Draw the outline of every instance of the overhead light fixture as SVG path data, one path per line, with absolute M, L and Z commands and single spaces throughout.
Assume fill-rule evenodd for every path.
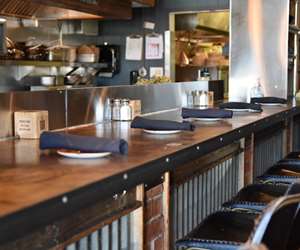
M 2 17 L 0 17 L 0 24 L 2 24 L 6 22 L 8 20 Z

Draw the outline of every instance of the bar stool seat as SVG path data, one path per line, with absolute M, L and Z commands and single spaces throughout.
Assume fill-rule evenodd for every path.
M 280 183 L 289 184 L 297 182 L 300 180 L 300 165 L 294 164 L 288 164 L 280 162 L 279 162 L 266 171 L 263 175 L 258 177 L 257 180 L 264 183 Z
M 230 211 L 219 211 L 214 213 L 209 216 L 195 229 L 185 238 L 181 240 L 177 241 L 177 246 L 182 246 L 190 248 L 205 248 L 206 243 L 211 247 L 207 249 L 213 249 L 212 244 L 216 243 L 216 249 L 228 249 L 232 249 L 236 247 L 236 249 L 244 243 L 246 242 L 254 227 L 255 220 L 260 214 L 254 213 L 242 213 Z M 223 246 L 220 248 L 220 243 Z
M 296 152 L 292 152 L 287 155 L 284 159 L 286 159 L 299 160 L 300 162 L 300 152 L 298 151 L 294 151 Z
M 290 186 L 281 184 L 253 184 L 247 186 L 240 190 L 236 196 L 232 199 L 230 201 L 226 202 L 222 205 L 223 208 L 236 211 L 237 210 L 242 211 L 244 210 L 249 211 L 255 211 L 259 212 L 263 210 L 268 203 L 281 196 L 285 195 L 288 191 Z
M 263 213 L 251 213 L 228 211 L 221 211 L 214 213 L 206 218 L 202 223 L 185 237 L 176 242 L 176 247 L 182 247 L 186 249 L 199 249 L 222 250 L 237 250 L 246 242 L 257 245 L 264 244 L 271 250 L 293 250 L 288 247 L 292 245 L 300 248 L 298 242 L 289 242 L 294 228 L 295 216 L 299 215 L 298 209 L 300 200 L 299 187 L 297 184 L 291 186 L 292 192 L 297 194 L 280 197 L 269 204 L 265 209 Z

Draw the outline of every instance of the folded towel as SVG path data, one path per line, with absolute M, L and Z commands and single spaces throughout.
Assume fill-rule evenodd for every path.
M 259 97 L 255 98 L 251 98 L 251 103 L 259 103 L 264 104 L 268 103 L 275 104 L 286 104 L 287 102 L 287 100 L 282 98 L 274 97 Z
M 246 109 L 255 111 L 260 112 L 262 112 L 262 109 L 260 104 L 247 103 L 241 102 L 226 102 L 228 103 L 223 103 L 218 106 L 222 109 Z
M 209 108 L 211 109 L 195 109 L 183 108 L 182 111 L 182 117 L 185 118 L 232 118 L 233 114 L 233 112 L 229 110 L 215 109 Z
M 185 122 L 187 121 L 181 122 L 172 121 L 164 120 L 153 120 L 141 117 L 136 117 L 132 122 L 131 124 L 131 128 L 137 128 L 151 130 L 159 130 L 163 131 L 170 130 L 186 130 L 190 131 L 194 130 L 194 125 L 190 122 Z
M 107 152 L 124 154 L 128 154 L 128 144 L 125 140 L 121 139 L 111 139 L 103 138 L 88 136 L 82 136 L 74 135 L 58 132 L 42 132 L 40 139 L 40 149 L 44 150 L 45 149 L 58 149 L 77 150 L 83 152 L 93 153 L 102 152 Z

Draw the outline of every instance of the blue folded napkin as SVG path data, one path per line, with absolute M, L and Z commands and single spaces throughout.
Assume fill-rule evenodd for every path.
M 258 112 L 262 112 L 263 111 L 260 104 L 249 103 L 241 102 L 226 102 L 228 103 L 223 103 L 218 106 L 222 109 L 246 109 Z
M 215 109 L 211 108 L 207 109 L 198 109 L 182 108 L 182 117 L 185 118 L 232 118 L 233 114 L 233 112 L 229 110 Z
M 181 122 L 172 121 L 164 120 L 154 120 L 141 117 L 137 117 L 132 121 L 131 126 L 131 128 L 137 128 L 151 130 L 167 131 L 168 130 L 182 130 L 193 131 L 194 129 L 194 125 L 190 122 L 185 122 L 187 121 Z
M 287 100 L 282 98 L 274 97 L 257 97 L 255 98 L 251 98 L 251 103 L 266 104 L 266 103 L 275 104 L 286 104 L 287 102 Z
M 125 140 L 121 139 L 111 139 L 103 138 L 88 136 L 82 136 L 74 135 L 58 132 L 42 132 L 40 139 L 40 149 L 44 150 L 47 149 L 58 149 L 77 150 L 81 152 L 94 153 L 103 152 L 107 152 L 124 154 L 128 154 L 128 144 Z

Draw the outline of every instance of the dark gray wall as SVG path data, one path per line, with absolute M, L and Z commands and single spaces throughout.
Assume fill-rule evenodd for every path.
M 164 60 L 137 61 L 125 61 L 125 46 L 126 36 L 133 34 L 144 34 L 143 23 L 145 21 L 155 22 L 156 24 L 155 32 L 162 33 L 169 29 L 169 13 L 173 12 L 184 11 L 212 10 L 219 9 L 229 9 L 229 0 L 156 0 L 157 2 L 154 8 L 135 9 L 133 13 L 133 19 L 126 21 L 102 21 L 100 24 L 100 36 L 98 40 L 98 44 L 102 44 L 105 42 L 112 44 L 116 44 L 121 46 L 121 72 L 111 79 L 103 78 L 98 78 L 97 81 L 99 85 L 112 85 L 129 84 L 129 75 L 130 71 L 139 69 L 143 64 L 149 72 L 149 66 L 164 66 Z

